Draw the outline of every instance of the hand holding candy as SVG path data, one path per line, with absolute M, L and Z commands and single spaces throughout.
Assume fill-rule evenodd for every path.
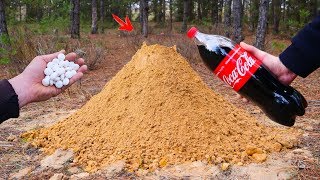
M 66 57 L 63 53 L 59 53 L 57 58 L 55 58 L 50 62 L 47 64 L 47 68 L 44 71 L 45 77 L 42 81 L 43 86 L 50 86 L 55 85 L 55 87 L 60 88 L 69 84 L 70 80 L 73 76 L 77 74 L 76 70 L 79 70 L 80 66 L 72 61 L 71 62 L 67 60 L 66 61 Z
M 63 51 L 61 51 L 56 53 L 42 56 L 37 56 L 26 68 L 21 74 L 9 80 L 15 91 L 18 96 L 19 102 L 19 106 L 22 107 L 28 103 L 42 101 L 47 100 L 59 94 L 68 87 L 78 80 L 82 78 L 83 74 L 87 69 L 87 67 L 84 63 L 84 59 L 81 58 L 76 60 L 77 54 L 73 53 L 70 53 L 65 56 Z M 49 86 L 43 86 L 46 85 L 49 79 Z M 70 61 L 61 60 L 65 58 Z M 77 63 L 74 63 L 75 59 Z

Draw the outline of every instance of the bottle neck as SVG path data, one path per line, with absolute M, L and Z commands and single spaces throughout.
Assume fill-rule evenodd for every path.
M 194 43 L 195 41 L 196 45 L 201 46 L 201 45 L 205 46 L 208 50 L 213 51 L 218 48 L 223 47 L 228 47 L 231 49 L 233 49 L 235 47 L 236 43 L 235 43 L 231 40 L 225 37 L 218 35 L 210 35 L 202 33 L 198 31 L 195 35 L 194 38 Z

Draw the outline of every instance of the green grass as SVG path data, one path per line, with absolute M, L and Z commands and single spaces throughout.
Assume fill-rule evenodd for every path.
M 288 46 L 286 44 L 278 41 L 272 41 L 271 46 L 272 50 L 281 52 Z

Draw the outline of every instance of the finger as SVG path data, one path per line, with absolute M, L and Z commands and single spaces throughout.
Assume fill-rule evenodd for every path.
M 248 99 L 244 98 L 242 98 L 242 100 L 244 103 L 248 103 L 249 102 Z
M 52 90 L 58 94 L 59 94 L 64 91 L 77 81 L 81 79 L 83 77 L 83 73 L 87 71 L 87 67 L 88 66 L 84 65 L 80 67 L 76 75 L 75 75 L 69 80 L 69 84 L 67 86 L 63 86 L 62 89 L 59 89 L 54 86 L 50 87 L 52 86 L 49 87 L 52 88 Z
M 57 58 L 60 53 L 63 53 L 64 55 L 65 51 L 66 50 L 61 50 L 61 51 L 51 54 L 46 55 L 42 55 L 41 57 L 45 62 L 46 60 L 46 64 L 47 63 L 51 61 L 55 58 Z
M 74 75 L 70 80 L 70 84 L 69 82 L 70 85 L 79 80 L 83 77 L 83 73 L 87 71 L 87 67 L 88 66 L 84 65 L 80 67 L 76 75 Z
M 73 61 L 77 64 L 81 66 L 85 64 L 83 63 L 85 63 L 83 58 L 75 59 L 77 58 L 77 54 L 73 52 L 71 54 L 70 52 L 67 56 L 66 54 L 66 60 Z
M 239 99 L 243 98 L 242 97 L 240 94 L 236 94 L 236 98 Z
M 88 69 L 87 65 L 84 65 L 80 67 L 77 72 L 85 73 Z
M 242 43 L 241 41 L 240 46 L 243 48 L 247 51 L 252 55 L 256 57 L 257 59 L 262 60 L 263 60 L 265 56 L 268 53 L 265 53 L 265 52 L 258 49 L 253 46 L 247 44 L 243 42 Z
M 81 66 L 85 64 L 85 62 L 83 58 L 78 58 L 80 59 L 76 60 L 76 64 L 80 65 Z
M 73 52 L 68 54 L 67 54 L 65 59 L 69 61 L 75 61 L 77 56 L 77 54 Z
M 67 86 L 63 86 L 62 89 L 62 91 L 64 91 L 74 84 L 75 82 L 79 80 L 83 77 L 83 73 L 81 72 L 79 72 L 71 78 L 68 85 Z
M 71 78 L 69 83 L 68 87 L 75 83 L 75 82 L 79 80 L 83 77 L 83 73 L 81 72 L 79 72 Z

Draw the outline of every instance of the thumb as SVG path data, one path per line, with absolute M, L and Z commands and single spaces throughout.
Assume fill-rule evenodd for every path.
M 42 57 L 47 63 L 51 61 L 55 58 L 61 53 L 65 54 L 65 50 L 61 50 L 61 51 L 51 54 L 43 55 Z
M 262 51 L 251 45 L 249 45 L 243 42 L 242 43 L 241 41 L 240 46 L 252 55 L 261 61 L 263 61 L 263 60 L 267 54 L 266 52 Z

